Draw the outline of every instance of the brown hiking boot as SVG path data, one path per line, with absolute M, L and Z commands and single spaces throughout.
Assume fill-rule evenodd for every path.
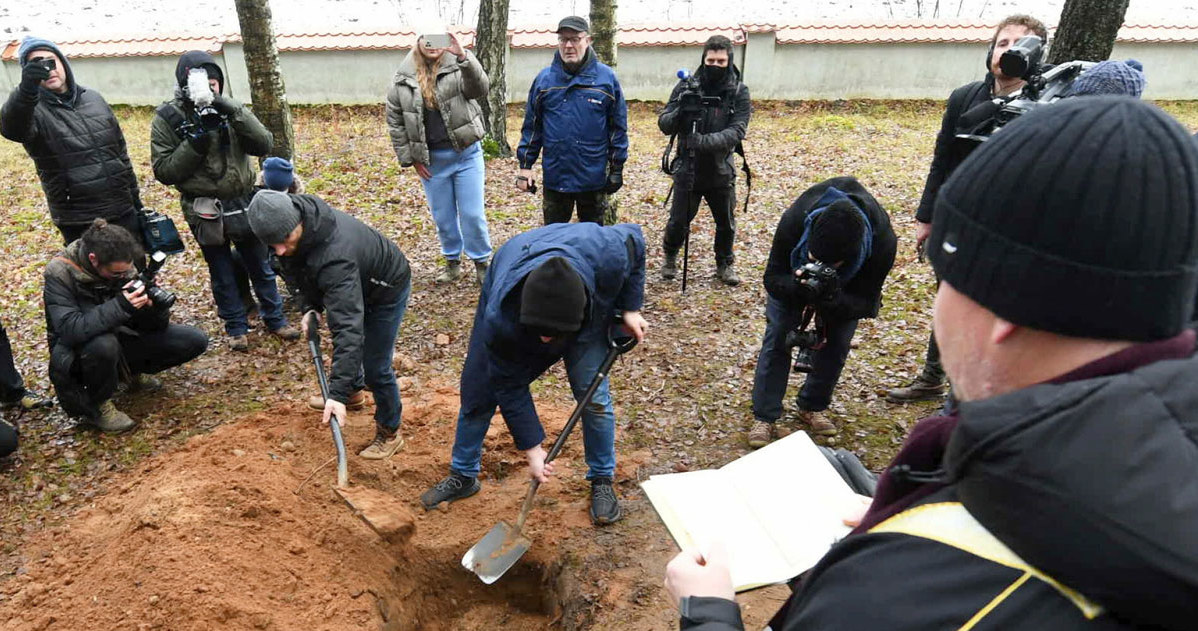
M 148 393 L 155 392 L 162 389 L 163 383 L 160 379 L 152 375 L 146 374 L 135 374 L 132 378 L 128 385 L 127 392 L 139 392 Z
M 359 390 L 351 395 L 346 403 L 347 410 L 358 410 L 362 409 L 371 403 L 369 396 L 365 391 Z M 308 400 L 308 406 L 313 409 L 318 410 L 323 410 L 325 406 L 325 399 L 320 395 L 313 395 Z
M 747 437 L 749 446 L 754 449 L 762 447 L 770 443 L 775 437 L 774 424 L 758 420 L 754 422 L 748 433 Z
M 460 276 L 461 265 L 460 260 L 453 259 L 451 260 L 446 260 L 445 265 L 440 274 L 435 279 L 434 283 L 441 284 L 456 281 Z
M 374 438 L 365 448 L 360 451 L 358 455 L 364 459 L 375 460 L 380 460 L 389 458 L 404 447 L 405 442 L 398 430 L 394 432 L 389 432 L 380 427 L 376 427 L 376 433 Z
M 53 399 L 41 395 L 32 390 L 25 389 L 24 393 L 18 398 L 13 400 L 0 402 L 0 409 L 19 408 L 23 410 L 30 410 L 49 407 L 53 405 Z
M 838 433 L 838 428 L 823 412 L 799 410 L 798 415 L 799 422 L 806 426 L 808 432 L 813 435 L 830 436 Z
M 678 272 L 677 263 L 677 254 L 666 253 L 661 270 L 661 277 L 665 280 L 671 280 L 676 278 Z
M 726 264 L 718 264 L 716 276 L 720 281 L 729 286 L 735 286 L 739 285 L 741 281 L 734 268 L 730 262 Z
M 301 335 L 300 331 L 291 325 L 285 325 L 277 329 L 272 330 L 271 334 L 285 341 L 291 341 L 298 340 Z
M 237 336 L 229 336 L 229 346 L 231 350 L 239 352 L 247 352 L 249 349 L 248 339 L 246 335 L 241 335 Z
M 128 415 L 117 409 L 111 400 L 107 400 L 99 406 L 99 415 L 86 419 L 86 423 L 105 433 L 120 433 L 128 431 L 134 428 L 136 424 Z
M 943 397 L 947 389 L 947 384 L 943 381 L 932 381 L 921 374 L 911 383 L 905 386 L 888 390 L 885 397 L 889 402 L 901 404 L 924 401 L 932 401 Z

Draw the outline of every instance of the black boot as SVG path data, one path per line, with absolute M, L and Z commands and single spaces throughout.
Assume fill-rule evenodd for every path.
M 443 479 L 419 497 L 423 507 L 427 510 L 431 510 L 443 502 L 451 502 L 469 497 L 475 494 L 481 489 L 481 485 L 476 477 L 468 477 L 451 472 L 449 476 Z
M 614 523 L 622 518 L 622 511 L 612 485 L 612 478 L 595 478 L 592 480 L 590 513 L 592 521 L 595 525 L 604 525 Z
M 673 280 L 677 275 L 677 254 L 666 252 L 661 270 L 661 277 L 666 280 Z

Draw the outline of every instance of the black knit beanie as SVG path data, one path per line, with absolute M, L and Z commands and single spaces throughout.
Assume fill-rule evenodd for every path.
M 553 256 L 528 274 L 524 283 L 521 296 L 520 323 L 546 334 L 564 334 L 576 332 L 580 329 L 584 320 L 587 299 L 585 286 L 579 274 L 573 269 L 565 258 Z
M 943 281 L 1002 318 L 1015 324 L 1073 337 L 1136 341 L 1165 339 L 1179 333 L 1191 317 L 1198 287 L 1198 147 L 1181 124 L 1155 107 L 1125 96 L 1067 99 L 1026 114 L 994 134 L 954 171 L 937 198 L 927 253 Z

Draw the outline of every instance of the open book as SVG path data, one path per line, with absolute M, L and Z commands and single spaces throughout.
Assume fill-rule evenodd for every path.
M 849 532 L 842 520 L 861 504 L 860 496 L 852 491 L 805 432 L 799 431 L 717 469 L 652 476 L 641 485 L 679 547 L 705 550 L 715 541 L 723 541 L 729 552 L 733 584 L 738 592 L 768 584 L 787 581 L 812 567 L 827 551 L 830 546 Z

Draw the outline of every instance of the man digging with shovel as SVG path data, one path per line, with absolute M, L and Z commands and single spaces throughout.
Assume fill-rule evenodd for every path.
M 645 247 L 640 227 L 629 223 L 605 228 L 593 223 L 555 224 L 515 236 L 497 251 L 482 287 L 461 382 L 461 402 L 449 475 L 420 496 L 425 509 L 474 495 L 482 488 L 478 480 L 483 443 L 492 418 L 498 407 L 518 448 L 527 457 L 530 478 L 543 483 L 554 472 L 541 445 L 545 437 L 528 385 L 562 359 L 576 400 L 582 400 L 608 354 L 608 326 L 617 315 L 639 343 L 644 337 L 648 325 L 640 313 L 643 301 L 645 269 Z M 623 516 L 612 486 L 615 470 L 615 419 L 606 376 L 599 383 L 582 415 L 584 450 L 592 487 L 590 514 L 595 525 L 611 524 Z

